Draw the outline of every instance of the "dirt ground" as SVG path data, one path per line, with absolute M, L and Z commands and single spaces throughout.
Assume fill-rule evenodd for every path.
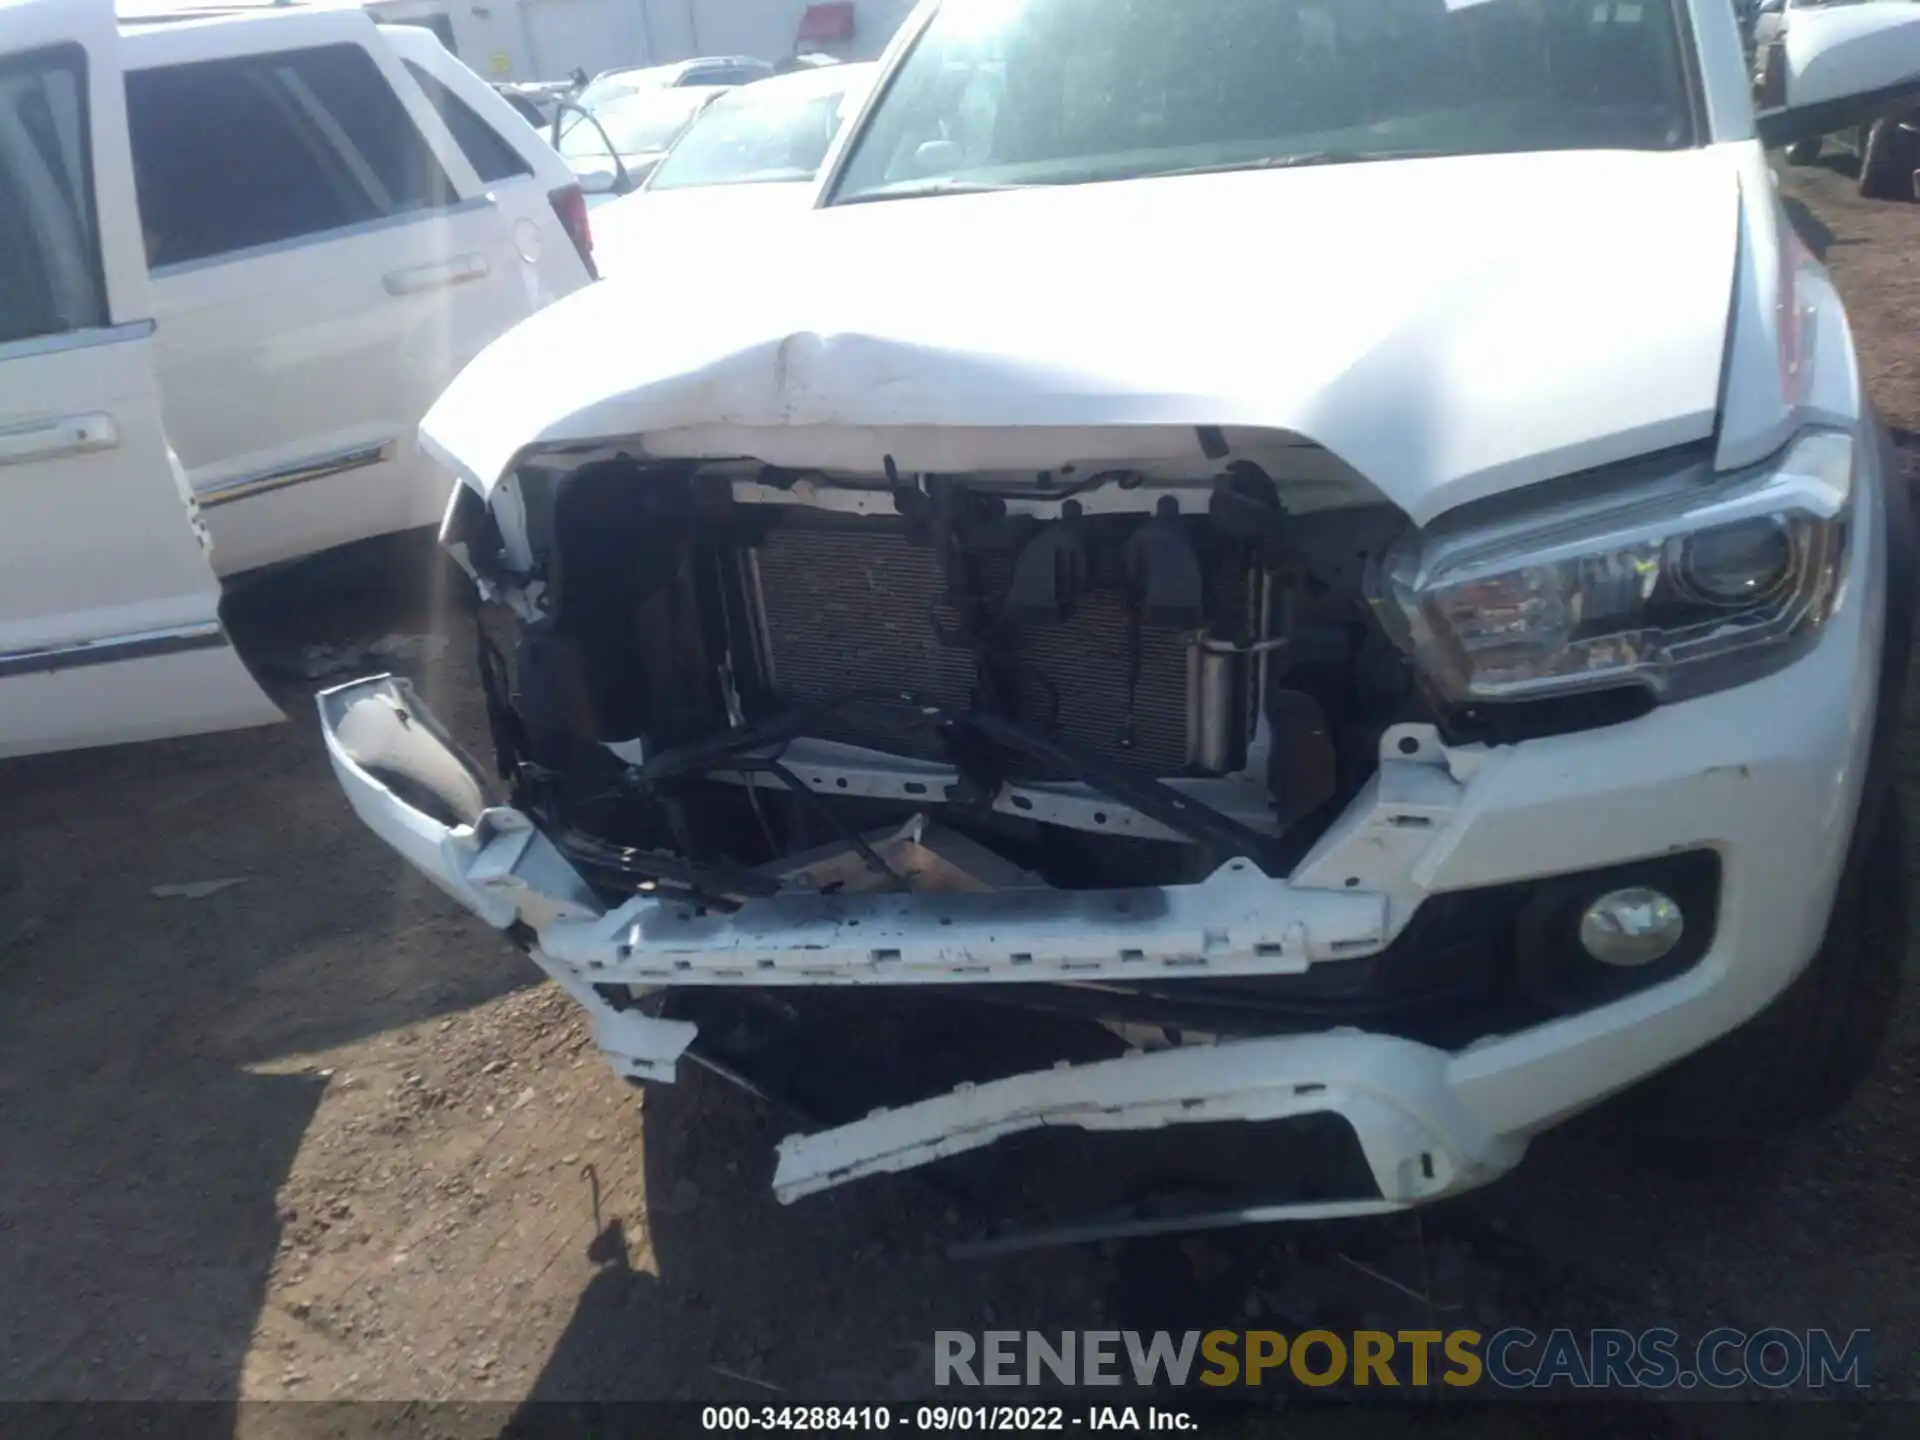
M 946 1257 L 969 1223 L 922 1185 L 881 1179 L 782 1208 L 768 1191 L 780 1116 L 699 1071 L 639 1096 L 600 1062 L 575 1012 L 517 953 L 395 861 L 350 815 L 327 770 L 307 696 L 327 680 L 387 667 L 415 675 L 453 726 L 482 744 L 463 614 L 417 544 L 352 552 L 239 597 L 234 625 L 252 654 L 271 669 L 290 721 L 264 731 L 0 766 L 0 1326 L 0 1398 L 769 1399 L 906 1399 L 929 1390 L 934 1329 L 1194 1326 L 1625 1325 L 1870 1328 L 1882 1392 L 1920 1395 L 1920 1232 L 1909 1222 L 1920 1166 L 1920 988 L 1910 992 L 1879 1074 L 1838 1123 L 1785 1141 L 1741 1172 L 1691 1176 L 1636 1163 L 1603 1114 L 1547 1137 L 1511 1180 L 1413 1220 L 1075 1248 L 991 1261 Z M 1920 207 L 1859 202 L 1843 175 L 1817 168 L 1793 175 L 1803 227 L 1839 276 L 1880 405 L 1907 439 L 1920 431 Z M 1680 1434 L 1715 1428 L 1698 1413 L 1641 1428 Z M 155 889 L 237 881 L 191 898 Z

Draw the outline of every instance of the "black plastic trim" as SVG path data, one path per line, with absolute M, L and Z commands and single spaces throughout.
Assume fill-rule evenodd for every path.
M 48 673 L 161 657 L 201 650 L 222 648 L 231 643 L 218 619 L 145 632 L 0 654 L 0 679 L 29 674 Z
M 1782 148 L 1797 141 L 1831 134 L 1880 119 L 1920 103 L 1920 79 L 1866 93 L 1803 107 L 1787 106 L 1756 116 L 1755 129 L 1760 142 L 1768 149 Z
M 1311 1032 L 1346 1024 L 1452 1049 L 1489 1034 L 1508 1033 L 1617 999 L 1684 973 L 1708 953 L 1717 931 L 1722 869 L 1717 851 L 1695 850 L 1564 875 L 1441 894 L 1429 898 L 1388 948 L 1372 956 L 1314 966 L 1299 975 L 1123 984 L 980 986 L 966 988 L 963 997 L 1022 1008 L 1233 1035 Z M 1546 949 L 1566 907 L 1617 889 L 1644 885 L 1659 889 L 1680 901 L 1688 923 L 1681 942 L 1668 957 L 1638 970 L 1612 970 L 1580 957 L 1568 932 L 1566 953 Z
M 1848 864 L 1857 863 L 1859 847 L 1877 833 L 1881 807 L 1896 800 L 1895 772 L 1914 642 L 1916 595 L 1916 521 L 1912 487 L 1901 455 L 1884 423 L 1869 407 L 1870 423 L 1878 444 L 1881 474 L 1881 503 L 1886 551 L 1886 612 L 1881 651 L 1873 735 L 1860 810 L 1857 815 Z

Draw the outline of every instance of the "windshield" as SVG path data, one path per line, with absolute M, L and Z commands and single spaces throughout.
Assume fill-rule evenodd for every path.
M 946 0 L 903 60 L 856 141 L 833 197 L 836 202 L 982 186 L 1070 183 L 1281 163 L 1567 148 L 1673 148 L 1692 143 L 1691 110 L 1672 0 L 1061 0 Z
M 844 87 L 796 95 L 782 82 L 763 82 L 726 95 L 706 109 L 667 155 L 648 183 L 651 190 L 762 182 L 801 182 L 814 178 L 842 121 L 846 94 Z
M 591 109 L 594 118 L 604 130 L 608 139 L 621 155 L 641 155 L 666 149 L 710 95 L 710 91 L 679 88 L 647 88 L 616 96 Z M 578 113 L 568 112 L 562 117 L 557 148 L 562 155 L 571 159 L 604 158 L 605 146 L 598 133 Z

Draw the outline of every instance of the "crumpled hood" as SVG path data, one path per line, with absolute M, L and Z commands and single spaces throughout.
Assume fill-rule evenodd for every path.
M 591 285 L 506 334 L 463 371 L 423 422 L 423 443 L 486 494 L 526 446 L 676 433 L 674 452 L 772 456 L 799 426 L 829 440 L 833 465 L 877 471 L 888 452 L 909 470 L 916 437 L 939 432 L 950 469 L 955 431 L 1033 427 L 1254 427 L 1305 436 L 1352 465 L 1418 521 L 1479 496 L 1708 436 L 1713 430 L 1739 241 L 1738 146 L 1666 153 L 1564 152 L 1250 172 L 853 205 L 779 218 L 762 226 L 707 227 L 664 248 L 642 282 Z

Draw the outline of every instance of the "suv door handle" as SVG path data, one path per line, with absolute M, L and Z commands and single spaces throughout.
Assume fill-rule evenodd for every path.
M 460 284 L 485 277 L 491 269 L 485 254 L 472 253 L 445 260 L 389 272 L 383 278 L 383 286 L 389 294 L 397 297 Z
M 103 412 L 92 412 L 14 427 L 0 427 L 0 465 L 18 464 L 113 448 L 119 444 L 119 431 L 112 416 Z

